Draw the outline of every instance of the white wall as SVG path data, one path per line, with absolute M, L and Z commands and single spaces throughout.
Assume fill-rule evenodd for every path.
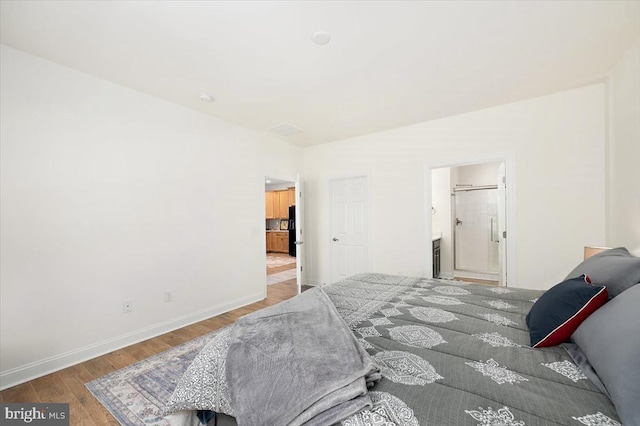
M 267 170 L 294 176 L 301 161 L 301 149 L 210 117 L 2 46 L 1 53 L 1 211 L 0 384 L 2 388 L 78 361 L 263 298 L 266 293 L 264 223 L 264 177 Z M 133 300 L 134 312 L 122 314 L 123 300 Z M 163 303 L 163 292 L 173 291 L 173 303 Z
M 490 185 L 498 185 L 498 177 L 500 162 L 488 162 L 486 163 L 463 166 L 456 167 L 457 173 L 457 182 L 454 184 L 462 185 L 466 185 L 470 184 L 475 186 Z
M 586 87 L 502 106 L 305 149 L 306 221 L 305 247 L 307 251 L 307 280 L 321 284 L 329 281 L 328 198 L 328 179 L 345 175 L 366 174 L 370 179 L 372 271 L 413 275 L 428 275 L 425 259 L 429 255 L 426 240 L 431 222 L 424 219 L 426 208 L 430 208 L 430 202 L 425 202 L 425 166 L 466 163 L 474 159 L 513 158 L 515 198 L 515 227 L 508 243 L 515 244 L 515 267 L 509 271 L 509 283 L 513 286 L 544 289 L 556 284 L 581 260 L 584 244 L 603 244 L 605 235 L 605 93 L 604 84 L 595 84 Z M 427 173 L 427 186 L 432 175 Z
M 610 166 L 608 170 L 608 185 L 609 195 L 607 215 L 607 246 L 615 247 L 624 246 L 640 257 L 640 91 L 640 38 L 638 38 L 610 75 L 610 141 L 609 146 Z

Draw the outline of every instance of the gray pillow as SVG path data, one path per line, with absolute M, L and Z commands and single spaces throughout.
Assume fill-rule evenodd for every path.
M 628 250 L 624 247 L 620 247 L 601 252 L 585 260 L 576 267 L 565 279 L 570 279 L 579 277 L 583 274 L 587 274 L 593 283 L 593 284 L 606 286 L 611 299 L 634 285 L 640 283 L 640 257 L 636 257 L 630 254 Z
M 626 426 L 640 426 L 640 357 L 640 286 L 634 286 L 608 302 L 585 320 L 572 335 L 572 339 L 579 347 L 584 354 L 606 388 L 622 422 Z

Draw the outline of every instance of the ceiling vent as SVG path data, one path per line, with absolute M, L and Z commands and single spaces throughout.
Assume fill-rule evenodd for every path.
M 268 129 L 269 130 L 275 133 L 285 136 L 291 136 L 302 132 L 303 131 L 299 128 L 287 123 L 283 123 L 278 125 L 277 125 Z

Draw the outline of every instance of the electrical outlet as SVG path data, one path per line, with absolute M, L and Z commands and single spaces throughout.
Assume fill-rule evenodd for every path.
M 133 308 L 133 301 L 131 300 L 124 300 L 122 304 L 122 312 L 124 313 L 128 313 L 132 312 Z
M 171 291 L 165 291 L 164 296 L 164 302 L 167 303 L 172 302 L 173 300 L 173 295 Z

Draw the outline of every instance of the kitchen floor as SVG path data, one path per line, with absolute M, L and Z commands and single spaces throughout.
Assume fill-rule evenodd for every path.
M 295 257 L 290 256 L 284 253 L 267 253 L 267 265 L 271 263 L 279 264 L 278 260 L 285 261 L 293 261 L 290 263 L 278 266 L 269 267 L 269 265 L 266 269 L 267 275 L 270 275 L 282 272 L 287 270 L 291 270 L 296 268 Z M 294 279 L 289 280 L 278 283 L 280 285 L 288 287 L 291 286 L 297 286 L 297 281 L 294 277 Z M 302 291 L 308 290 L 312 286 L 302 286 Z M 268 262 L 271 258 L 274 262 Z
M 285 271 L 291 269 L 295 269 L 296 265 L 296 258 L 285 253 L 267 253 L 267 275 Z M 271 265 L 277 265 L 275 266 L 269 266 Z

